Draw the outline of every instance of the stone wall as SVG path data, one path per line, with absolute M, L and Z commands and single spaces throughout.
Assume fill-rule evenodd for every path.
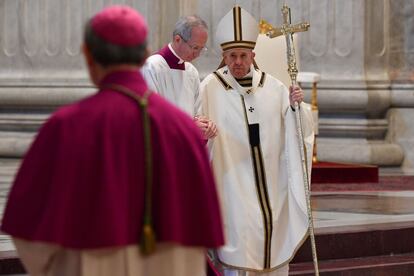
M 141 11 L 145 15 L 150 26 L 149 44 L 154 51 L 169 41 L 174 24 L 180 15 L 197 13 L 207 21 L 210 28 L 207 54 L 199 58 L 195 64 L 203 77 L 216 68 L 222 56 L 215 43 L 214 36 L 219 20 L 236 2 L 258 19 L 262 18 L 274 25 L 282 24 L 280 9 L 285 1 L 292 9 L 292 22 L 310 21 L 311 27 L 309 31 L 299 35 L 300 70 L 320 73 L 321 81 L 318 85 L 318 98 L 320 115 L 318 145 L 319 160 L 363 163 L 398 168 L 409 173 L 414 165 L 413 136 L 410 130 L 413 124 L 412 115 L 414 104 L 413 90 L 414 4 L 403 0 L 317 0 L 262 0 L 258 1 L 244 0 L 235 1 L 225 0 L 126 0 L 122 1 L 96 0 L 1 0 L 0 5 L 0 95 L 0 156 L 21 156 L 25 151 L 35 132 L 51 111 L 63 104 L 68 103 L 90 94 L 95 90 L 88 81 L 80 49 L 82 37 L 82 27 L 86 19 L 107 4 L 120 3 L 131 5 Z M 309 99 L 309 86 L 304 84 Z
M 386 138 L 389 127 L 389 122 L 386 115 L 389 110 L 392 90 L 388 72 L 390 34 L 389 36 L 391 9 L 388 1 L 360 1 L 356 0 L 348 1 L 336 1 L 318 1 L 308 2 L 307 7 L 310 13 L 311 30 L 301 45 L 301 58 L 302 70 L 320 72 L 322 80 L 319 85 L 318 101 L 320 110 L 320 132 L 318 153 L 321 160 L 344 162 L 352 162 L 385 166 L 399 166 L 402 162 L 404 155 L 401 146 L 394 141 Z

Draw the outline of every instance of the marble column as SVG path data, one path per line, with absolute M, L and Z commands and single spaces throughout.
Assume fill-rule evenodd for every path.
M 321 74 L 321 81 L 319 85 L 318 101 L 320 110 L 320 133 L 318 141 L 319 160 L 372 164 L 383 166 L 400 166 L 406 153 L 402 146 L 394 139 L 390 139 L 389 132 L 392 126 L 388 115 L 392 104 L 393 90 L 389 72 L 391 38 L 390 31 L 392 24 L 392 12 L 391 1 L 359 1 L 355 0 L 347 1 L 336 0 L 332 1 L 303 1 L 311 21 L 311 29 L 309 33 L 303 36 L 300 52 L 302 71 L 314 71 Z M 399 17 L 398 22 L 406 20 L 407 17 Z
M 389 49 L 389 53 L 387 62 L 388 68 L 388 73 L 391 84 L 391 100 L 390 108 L 387 113 L 387 117 L 390 123 L 390 127 L 387 136 L 388 140 L 396 142 L 403 148 L 405 155 L 403 163 L 401 167 L 403 172 L 410 173 L 414 173 L 414 120 L 413 122 L 414 114 L 414 5 L 413 1 L 395 0 L 389 2 L 389 41 L 388 45 Z

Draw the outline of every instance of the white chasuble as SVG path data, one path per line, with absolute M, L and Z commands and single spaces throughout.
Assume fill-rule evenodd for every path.
M 214 140 L 209 141 L 212 152 L 212 163 L 220 197 L 224 224 L 226 243 L 218 252 L 219 261 L 229 267 L 253 271 L 271 271 L 287 264 L 293 257 L 296 251 L 307 237 L 308 221 L 301 161 L 298 140 L 296 132 L 295 113 L 290 107 L 288 89 L 279 81 L 271 76 L 251 67 L 253 72 L 252 87 L 242 87 L 231 75 L 229 69 L 225 66 L 205 78 L 201 84 L 202 106 L 202 113 L 217 124 L 219 134 Z M 302 102 L 301 109 L 309 171 L 310 173 L 313 141 L 312 115 Z

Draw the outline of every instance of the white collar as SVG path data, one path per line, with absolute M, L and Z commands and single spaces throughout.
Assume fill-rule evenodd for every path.
M 248 73 L 244 76 L 241 78 L 246 78 L 253 77 L 253 73 L 254 67 L 252 68 L 251 66 L 249 73 Z
M 256 70 L 253 65 L 251 65 L 250 70 L 251 71 L 242 78 L 245 78 L 252 77 L 252 87 L 242 87 L 237 81 L 234 76 L 232 76 L 227 66 L 221 67 L 223 68 L 218 69 L 218 73 L 219 72 L 221 77 L 225 80 L 224 87 L 225 85 L 227 91 L 230 88 L 235 89 L 239 93 L 243 95 L 246 93 L 247 94 L 254 93 L 258 87 L 259 85 L 262 73 L 260 70 Z M 227 88 L 226 85 L 227 85 L 229 86 Z
M 171 45 L 171 43 L 169 43 L 168 46 L 171 52 L 179 59 L 178 64 L 181 64 L 185 62 L 184 60 L 179 57 L 173 49 Z

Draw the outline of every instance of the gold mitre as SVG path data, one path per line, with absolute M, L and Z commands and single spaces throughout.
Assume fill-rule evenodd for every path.
M 231 10 L 222 18 L 217 26 L 216 36 L 216 41 L 221 47 L 223 51 L 225 51 L 234 48 L 241 48 L 254 49 L 259 32 L 258 24 L 254 17 L 245 10 L 237 5 Z

